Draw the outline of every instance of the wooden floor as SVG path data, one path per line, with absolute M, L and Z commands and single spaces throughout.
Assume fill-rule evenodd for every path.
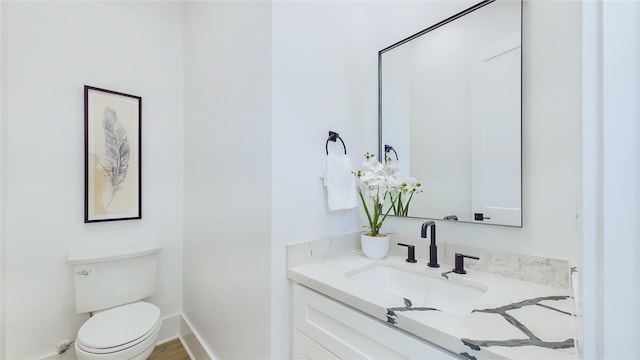
M 190 360 L 189 356 L 179 339 L 176 339 L 157 346 L 156 347 L 148 359 L 149 360 Z

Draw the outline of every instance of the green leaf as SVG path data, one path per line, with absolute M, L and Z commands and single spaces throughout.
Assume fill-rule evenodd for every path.
M 367 216 L 370 227 L 372 230 L 373 232 L 373 224 L 371 216 L 367 206 L 366 201 L 362 192 L 360 188 L 361 187 L 357 187 L 357 190 L 361 199 L 365 212 Z

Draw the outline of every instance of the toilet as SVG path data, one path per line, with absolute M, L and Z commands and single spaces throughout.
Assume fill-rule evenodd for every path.
M 88 313 L 93 314 L 79 329 L 74 345 L 77 358 L 81 360 L 88 359 L 146 360 L 156 345 L 161 324 L 161 315 L 158 306 L 142 300 L 155 293 L 158 254 L 161 249 L 155 242 L 89 249 L 85 248 L 73 249 L 67 260 L 73 269 L 75 289 L 76 313 Z

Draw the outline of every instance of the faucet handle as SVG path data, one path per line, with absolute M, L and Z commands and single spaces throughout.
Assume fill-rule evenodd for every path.
M 468 258 L 472 259 L 479 260 L 479 257 L 467 255 L 459 253 L 455 253 L 455 267 L 452 271 L 458 274 L 464 274 L 468 273 L 464 269 L 464 258 Z
M 401 243 L 397 243 L 397 245 L 402 246 L 404 246 L 408 248 L 408 256 L 406 260 L 404 261 L 411 263 L 416 263 L 417 261 L 415 258 L 415 246 L 413 245 L 405 244 Z

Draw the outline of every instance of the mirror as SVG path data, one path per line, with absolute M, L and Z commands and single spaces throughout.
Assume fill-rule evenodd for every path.
M 408 216 L 414 217 L 522 227 L 521 138 L 521 47 L 522 1 L 495 0 L 481 2 L 379 52 L 379 159 L 389 157 L 400 165 L 403 174 L 416 178 L 423 192 L 415 194 L 409 206 Z

